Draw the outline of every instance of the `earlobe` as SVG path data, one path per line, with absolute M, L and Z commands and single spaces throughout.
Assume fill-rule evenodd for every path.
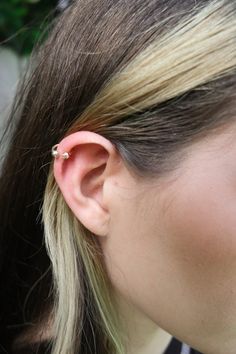
M 110 215 L 109 214 L 109 206 L 105 204 L 104 192 L 104 188 L 114 170 L 112 167 L 116 162 L 116 152 L 114 146 L 105 138 L 93 132 L 81 131 L 72 134 L 63 139 L 59 144 L 55 145 L 52 150 L 52 155 L 55 157 L 53 169 L 55 178 L 66 202 L 74 214 L 83 225 L 92 232 L 97 235 L 103 236 L 107 235 L 108 231 Z

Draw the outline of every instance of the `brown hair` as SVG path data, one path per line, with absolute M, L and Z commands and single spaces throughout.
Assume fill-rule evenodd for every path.
M 77 130 L 90 130 L 102 135 L 112 142 L 132 173 L 142 178 L 156 177 L 175 168 L 189 145 L 233 121 L 235 112 L 236 72 L 236 6 L 231 0 L 152 0 L 148 1 L 138 0 L 77 0 L 52 24 L 50 33 L 45 43 L 36 47 L 32 55 L 29 77 L 23 82 L 15 101 L 3 141 L 8 132 L 11 139 L 3 164 L 0 182 L 1 278 L 1 320 L 10 342 L 20 326 L 39 319 L 48 311 L 52 311 L 54 319 L 52 349 L 53 354 L 78 353 L 108 353 L 125 354 L 119 323 L 99 248 L 93 235 L 80 224 L 67 206 L 53 177 L 50 150 L 61 138 Z M 23 312 L 21 303 L 26 303 Z M 36 307 L 35 300 L 40 299 Z

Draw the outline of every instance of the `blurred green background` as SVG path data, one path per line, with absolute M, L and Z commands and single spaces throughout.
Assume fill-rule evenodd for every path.
M 0 0 L 0 45 L 6 47 L 13 49 L 18 55 L 23 56 L 30 54 L 34 44 L 38 39 L 46 25 L 50 20 L 52 13 L 55 17 L 55 10 L 58 4 L 58 0 Z
M 29 61 L 34 45 L 38 43 L 41 45 L 46 37 L 50 28 L 49 24 L 74 1 L 72 0 L 0 0 L 0 137 L 4 130 L 4 126 L 7 121 L 16 92 L 17 86 L 24 74 L 27 70 Z M 0 149 L 0 166 L 1 164 L 1 157 L 4 151 Z

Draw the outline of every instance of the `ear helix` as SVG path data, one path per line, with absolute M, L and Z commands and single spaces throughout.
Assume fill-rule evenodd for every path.
M 58 158 L 60 157 L 64 159 L 68 159 L 70 157 L 71 153 L 65 152 L 64 152 L 60 154 L 57 149 L 57 148 L 59 144 L 57 144 L 53 146 L 51 150 L 51 153 L 53 157 Z

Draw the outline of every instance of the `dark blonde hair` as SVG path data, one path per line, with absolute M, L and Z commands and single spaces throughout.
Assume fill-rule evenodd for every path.
M 51 147 L 70 133 L 80 130 L 89 130 L 102 135 L 112 142 L 131 172 L 139 178 L 155 178 L 174 169 L 184 157 L 189 145 L 209 134 L 215 134 L 225 125 L 233 122 L 236 109 L 234 100 L 236 91 L 236 4 L 231 0 L 185 0 L 181 1 L 171 0 L 76 0 L 53 24 L 46 42 L 36 48 L 32 56 L 32 65 L 29 77 L 22 87 L 9 121 L 9 126 L 14 122 L 11 143 L 4 161 L 0 187 L 0 216 L 2 260 L 1 289 L 5 288 L 1 304 L 5 304 L 11 287 L 26 305 L 24 314 L 28 312 L 28 321 L 38 321 L 46 311 L 52 313 L 53 323 L 52 354 L 89 353 L 125 354 L 125 347 L 111 286 L 103 262 L 102 254 L 94 236 L 75 217 L 67 205 L 55 181 L 52 170 Z M 2 309 L 4 326 L 9 329 L 16 319 L 23 324 L 25 320 L 19 303 Z M 36 263 L 39 271 L 33 277 L 29 269 L 36 269 Z M 33 306 L 37 297 L 41 300 L 33 312 Z M 22 259 L 28 259 L 22 267 Z

